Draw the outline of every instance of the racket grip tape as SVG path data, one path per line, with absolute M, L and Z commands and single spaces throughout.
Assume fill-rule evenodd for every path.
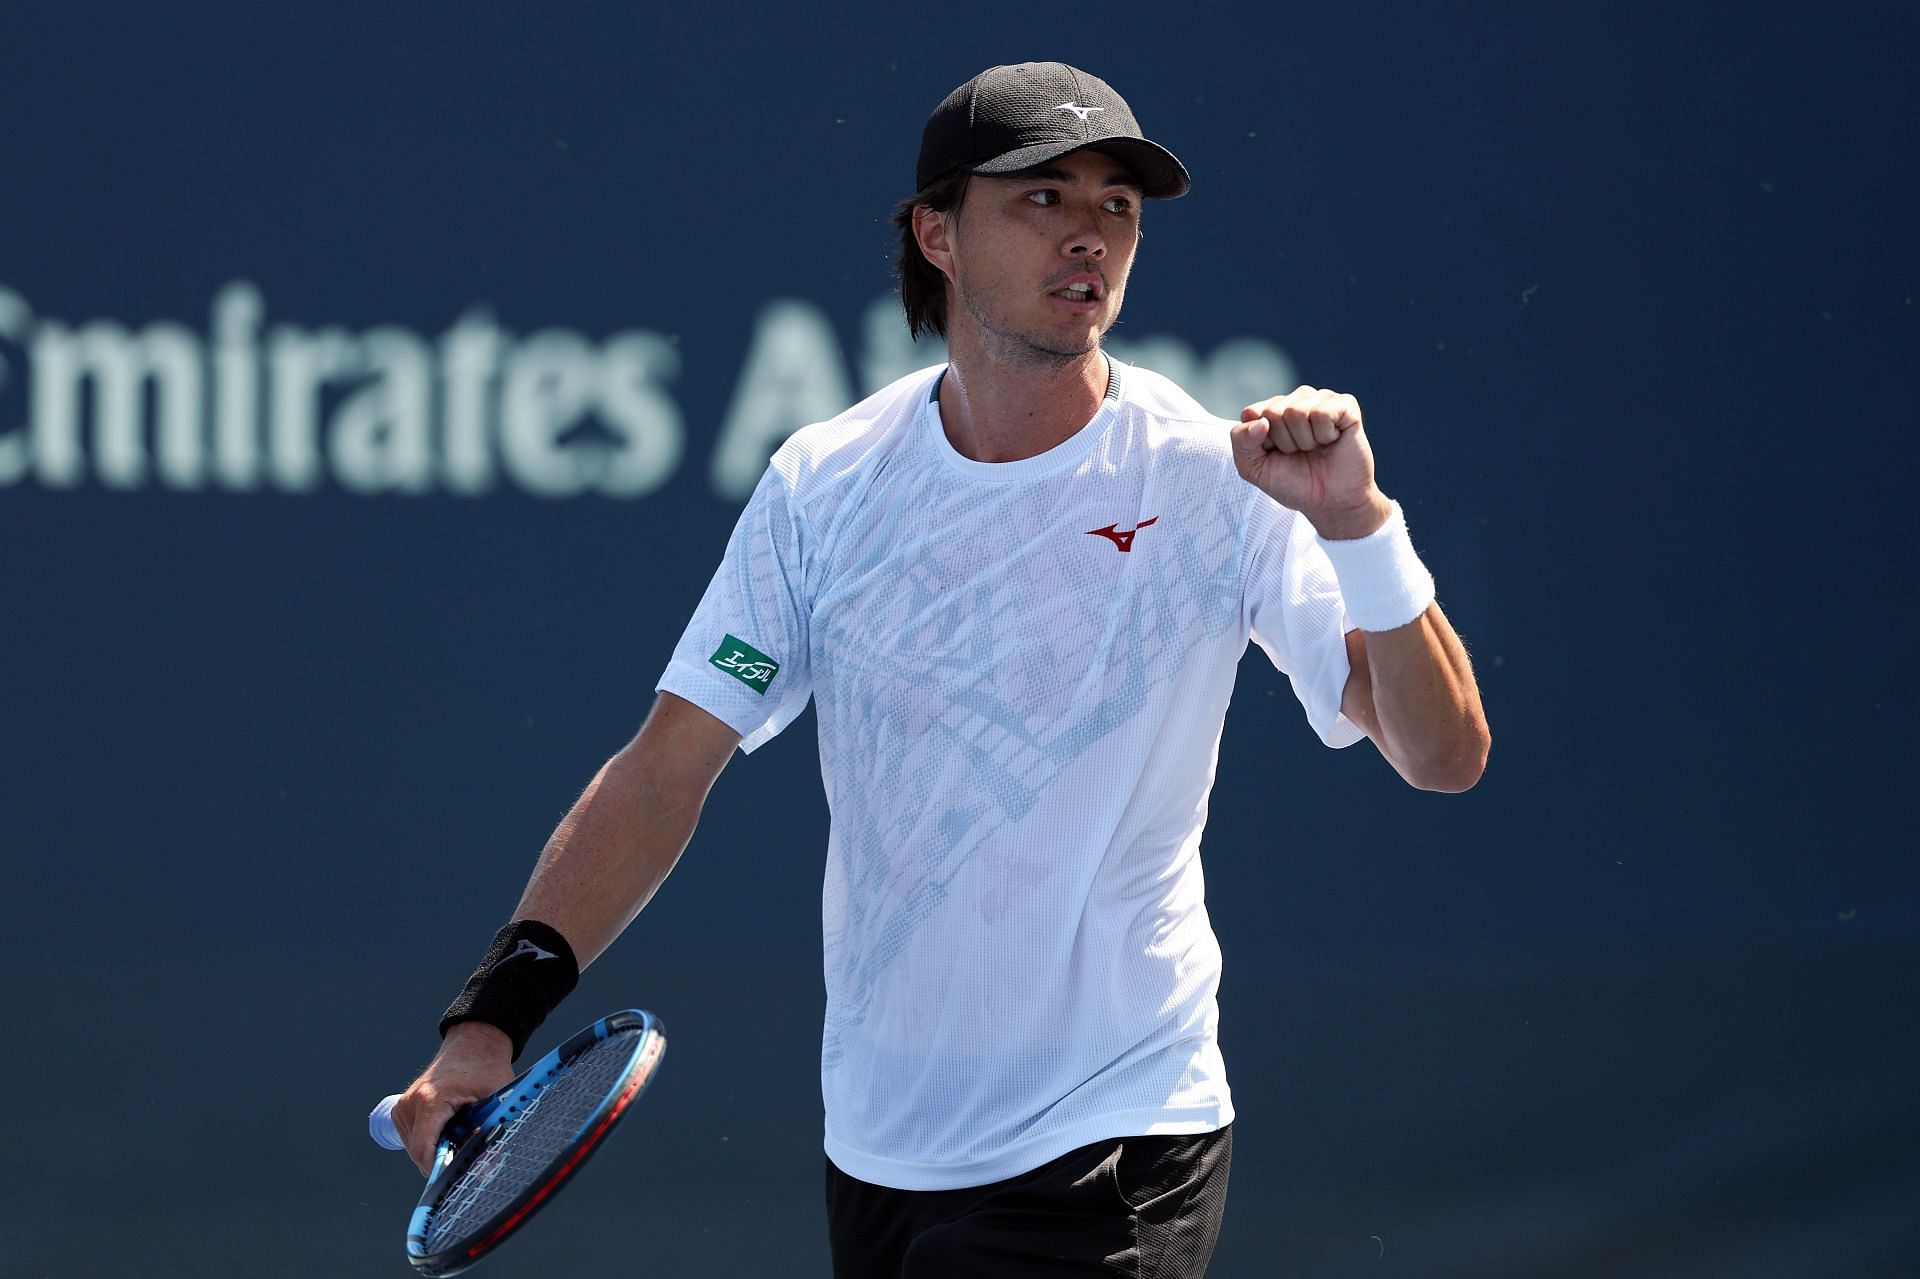
M 406 1147 L 391 1117 L 392 1108 L 400 1100 L 401 1094 L 394 1094 L 386 1097 L 373 1108 L 368 1117 L 369 1134 L 375 1143 L 388 1150 L 401 1150 Z

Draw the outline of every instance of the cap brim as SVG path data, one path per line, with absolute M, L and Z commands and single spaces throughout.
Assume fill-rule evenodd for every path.
M 976 164 L 959 166 L 967 172 L 992 176 L 1005 176 L 1031 169 L 1076 151 L 1093 150 L 1114 156 L 1129 168 L 1140 183 L 1143 194 L 1149 198 L 1172 199 L 1188 194 L 1191 184 L 1190 175 L 1178 159 L 1163 147 L 1145 139 L 1119 137 L 1087 142 L 1050 141 L 1018 149 Z

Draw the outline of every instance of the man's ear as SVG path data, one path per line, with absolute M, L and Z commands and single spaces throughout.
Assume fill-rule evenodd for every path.
M 949 215 L 921 204 L 913 211 L 913 228 L 917 244 L 926 260 L 951 281 L 955 279 L 953 260 L 954 219 Z

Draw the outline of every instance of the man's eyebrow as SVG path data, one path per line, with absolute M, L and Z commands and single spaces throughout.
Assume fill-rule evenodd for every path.
M 1079 177 L 1066 170 L 1049 167 L 1039 167 L 1021 171 L 1009 176 L 1016 180 L 1040 180 L 1070 185 L 1079 185 Z M 1142 185 L 1131 173 L 1121 170 L 1108 177 L 1102 185 L 1110 187 L 1122 187 L 1138 191 L 1143 189 Z

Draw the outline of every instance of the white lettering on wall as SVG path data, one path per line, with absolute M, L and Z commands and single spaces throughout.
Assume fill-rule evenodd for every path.
M 773 450 L 798 427 L 831 418 L 856 401 L 847 378 L 845 357 L 823 310 L 807 302 L 783 298 L 767 304 L 760 313 L 744 365 L 722 425 L 710 466 L 710 481 L 715 492 L 728 500 L 742 501 L 752 492 Z
M 364 493 L 395 491 L 422 493 L 432 490 L 434 479 L 430 434 L 432 381 L 431 355 L 424 341 L 403 329 L 383 328 L 369 332 L 362 340 L 363 359 L 372 379 L 349 395 L 334 413 L 327 432 L 334 478 L 347 490 Z
M 677 403 L 662 389 L 664 384 L 677 380 L 680 372 L 680 353 L 662 337 L 647 332 L 615 336 L 603 345 L 600 373 L 599 403 L 602 419 L 622 441 L 601 478 L 600 490 L 612 497 L 637 497 L 657 490 L 673 475 L 684 453 L 684 424 Z
M 678 341 L 639 329 L 599 340 L 559 327 L 516 338 L 483 309 L 469 309 L 436 339 L 392 324 L 363 331 L 266 322 L 267 304 L 256 285 L 236 279 L 215 293 L 205 337 L 178 323 L 157 320 L 139 329 L 105 318 L 78 325 L 36 317 L 24 297 L 0 286 L 0 487 L 23 483 L 70 490 L 91 481 L 103 488 L 308 493 L 331 487 L 352 494 L 483 496 L 504 483 L 538 497 L 642 498 L 673 480 L 686 458 L 688 426 L 672 389 L 684 372 Z M 844 349 L 824 309 L 800 299 L 775 299 L 760 309 L 705 470 L 713 492 L 727 501 L 745 500 L 773 451 L 796 429 L 835 415 L 862 395 L 945 359 L 944 342 L 908 339 L 896 299 L 883 296 L 863 310 L 856 349 Z M 1240 405 L 1289 389 L 1298 381 L 1286 353 L 1262 338 L 1236 337 L 1204 357 L 1181 338 L 1150 336 L 1111 339 L 1115 357 L 1166 373 L 1222 417 L 1237 417 Z
M 80 484 L 86 461 L 81 405 L 86 389 L 92 389 L 94 472 L 104 486 L 125 489 L 142 488 L 149 480 L 148 422 L 153 425 L 160 478 L 171 488 L 199 488 L 204 472 L 203 368 L 196 336 L 176 324 L 155 323 L 137 336 L 111 321 L 95 321 L 76 331 L 50 320 L 39 325 L 33 340 L 35 473 L 42 484 L 56 489 Z M 152 391 L 152 412 L 146 412 L 148 391 Z
M 323 478 L 319 443 L 321 399 L 325 385 L 359 369 L 358 348 L 346 331 L 331 328 L 310 333 L 293 326 L 277 326 L 268 341 L 268 365 L 271 389 L 267 436 L 270 479 L 281 488 L 298 493 L 318 488 Z
M 1217 416 L 1237 421 L 1242 406 L 1293 390 L 1299 384 L 1293 361 L 1271 342 L 1248 337 L 1229 340 L 1203 360 L 1187 342 L 1170 336 L 1150 336 L 1141 338 L 1110 339 L 1103 345 L 1116 359 L 1161 373 L 1183 387 L 1204 407 Z
M 506 470 L 527 491 L 543 497 L 571 497 L 587 490 L 592 485 L 591 464 L 584 456 L 560 447 L 561 437 L 587 414 L 596 394 L 596 368 L 588 342 L 583 336 L 565 330 L 550 330 L 532 335 L 512 352 L 507 361 L 503 399 L 502 455 Z
M 472 311 L 462 317 L 441 339 L 441 365 L 444 435 L 441 463 L 442 479 L 453 492 L 465 495 L 482 495 L 493 486 L 495 472 L 490 441 L 496 431 L 491 408 L 504 335 L 484 312 Z
M 0 426 L 0 487 L 18 483 L 27 473 L 29 465 L 29 433 L 25 424 L 13 427 Z M 23 346 L 30 329 L 32 314 L 24 299 L 10 290 L 0 287 L 0 343 Z M 4 347 L 0 344 L 0 394 L 5 392 L 11 379 L 11 368 Z

